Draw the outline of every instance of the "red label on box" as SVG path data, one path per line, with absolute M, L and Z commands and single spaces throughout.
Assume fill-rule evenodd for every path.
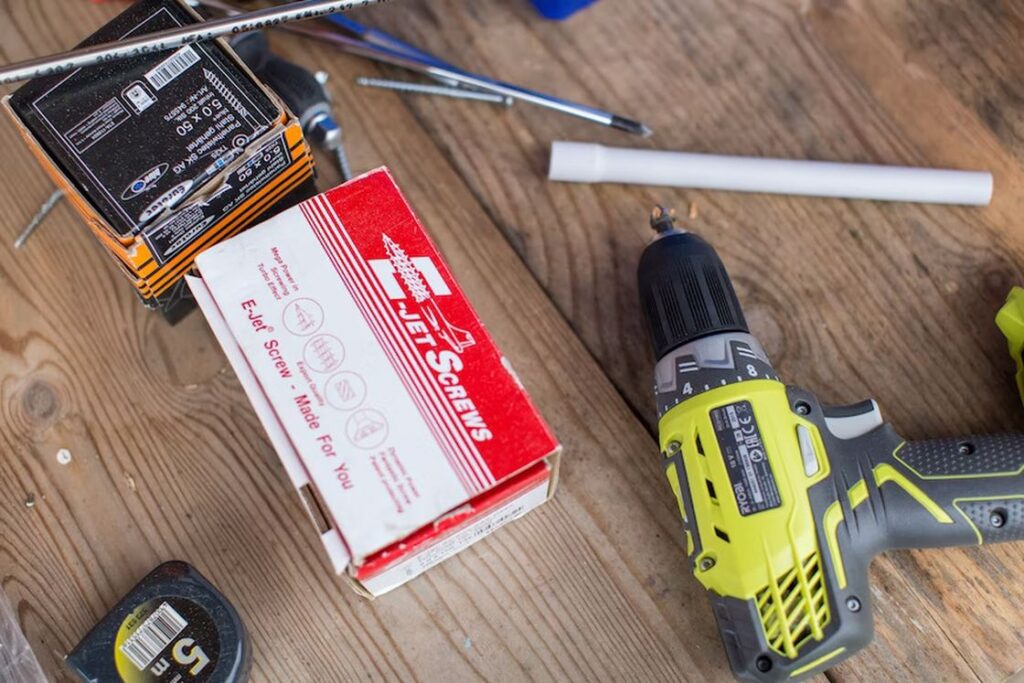
M 375 173 L 360 180 L 360 192 L 350 192 L 345 185 L 303 204 L 305 215 L 374 332 L 410 392 L 422 398 L 417 405 L 470 493 L 478 493 L 535 461 L 538 454 L 549 454 L 557 444 L 504 364 L 501 355 L 431 241 L 387 173 Z
M 378 567 L 388 563 L 374 553 L 387 549 L 387 557 L 400 557 L 412 534 L 423 549 L 461 513 L 474 510 L 483 493 L 515 488 L 514 476 L 557 452 L 557 444 L 388 173 L 377 170 L 319 196 L 203 253 L 197 260 L 203 279 L 191 283 L 297 487 L 312 484 L 332 528 L 323 536 L 335 567 L 358 566 L 370 557 Z M 468 539 L 513 514 L 513 506 L 484 525 L 470 513 L 465 522 L 481 524 Z M 459 545 L 449 537 L 446 548 Z

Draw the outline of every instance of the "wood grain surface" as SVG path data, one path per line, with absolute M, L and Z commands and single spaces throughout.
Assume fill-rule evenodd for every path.
M 401 75 L 288 36 L 275 34 L 272 44 L 297 62 L 329 71 L 356 169 L 388 164 L 565 447 L 561 488 L 554 501 L 379 601 L 363 601 L 332 576 L 312 527 L 223 356 L 198 314 L 173 328 L 146 312 L 67 206 L 60 206 L 24 250 L 13 251 L 10 241 L 51 190 L 8 122 L 0 123 L 0 203 L 0 579 L 35 652 L 48 675 L 63 681 L 62 657 L 126 590 L 162 559 L 191 561 L 234 601 L 251 631 L 255 648 L 253 681 L 431 680 L 729 680 L 728 670 L 704 592 L 686 570 L 679 525 L 655 452 L 650 354 L 636 301 L 635 264 L 648 235 L 646 215 L 655 200 L 677 206 L 727 261 L 750 321 L 784 378 L 839 404 L 874 396 L 899 432 L 910 439 L 1015 428 L 1023 417 L 1003 339 L 991 320 L 1011 284 L 1024 284 L 1024 80 L 1024 3 L 1017 1 L 604 0 L 566 23 L 542 22 L 524 0 L 399 0 L 357 14 L 459 65 L 642 119 L 657 132 L 647 141 L 521 104 L 508 109 L 476 103 L 365 90 L 351 84 L 357 75 Z M 890 553 L 872 565 L 877 637 L 869 649 L 825 674 L 832 680 L 1002 680 L 1024 667 L 1024 545 L 994 547 Z M 631 187 L 556 184 L 545 181 L 548 146 L 555 138 L 725 153 L 988 169 L 997 176 L 994 202 L 982 210 Z M 78 0 L 0 0 L 0 60 L 4 63 L 65 49 L 115 14 L 119 6 Z M 337 180 L 325 158 L 322 188 Z

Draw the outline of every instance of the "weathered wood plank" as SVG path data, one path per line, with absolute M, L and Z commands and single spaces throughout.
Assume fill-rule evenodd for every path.
M 1021 142 L 1019 4 L 941 3 L 673 3 L 662 0 L 599 4 L 565 24 L 542 23 L 524 3 L 395 2 L 360 15 L 469 68 L 641 117 L 658 132 L 647 142 L 523 105 L 511 108 L 366 91 L 349 84 L 375 67 L 282 35 L 273 41 L 298 61 L 332 72 L 353 163 L 362 170 L 387 162 L 566 446 L 562 491 L 553 503 L 382 601 L 366 604 L 330 577 L 313 533 L 214 342 L 198 316 L 172 329 L 144 312 L 65 206 L 21 253 L 0 244 L 0 441 L 3 445 L 0 574 L 46 671 L 57 674 L 60 657 L 130 585 L 161 558 L 190 559 L 238 603 L 257 643 L 255 680 L 334 680 L 340 678 L 727 679 L 727 670 L 704 594 L 685 570 L 673 504 L 664 488 L 652 438 L 649 354 L 636 305 L 634 264 L 648 235 L 643 217 L 656 200 L 700 210 L 689 224 L 716 244 L 734 275 L 751 323 L 785 377 L 839 403 L 874 395 L 902 433 L 915 437 L 1011 427 L 1020 417 L 1003 344 L 990 319 L 1010 284 L 1020 280 Z M 986 210 L 939 208 L 637 188 L 556 185 L 545 182 L 547 147 L 552 138 L 720 152 L 989 168 L 997 173 L 996 201 Z M 829 674 L 833 679 L 998 679 L 1021 668 L 1019 549 L 898 552 L 874 564 L 878 637 L 871 649 Z M 0 0 L 0 59 L 8 61 L 65 48 L 116 11 L 111 5 Z M 6 124 L 0 143 L 13 150 L 0 174 L 11 236 L 49 191 Z M 74 453 L 71 465 L 58 465 L 54 453 L 64 446 Z
M 191 560 L 237 603 L 254 636 L 256 654 L 255 680 L 503 678 L 520 675 L 546 679 L 713 677 L 727 676 L 708 610 L 665 610 L 659 602 L 703 602 L 704 597 L 683 573 L 671 501 L 647 496 L 648 482 L 637 486 L 636 453 L 651 454 L 654 444 L 434 145 L 406 109 L 346 95 L 348 128 L 356 163 L 386 159 L 570 453 L 588 454 L 566 464 L 560 497 L 546 508 L 383 600 L 369 604 L 330 577 L 317 540 L 203 320 L 194 316 L 172 330 L 140 309 L 129 290 L 67 210 L 61 208 L 21 253 L 0 245 L 2 282 L 3 450 L 0 473 L 8 493 L 0 510 L 5 537 L 0 567 L 28 635 L 48 672 L 58 674 L 62 655 L 129 586 L 159 560 L 175 557 Z M 0 139 L 12 152 L 0 193 L 15 214 L 28 216 L 47 185 L 6 125 Z M 292 49 L 346 79 L 363 66 L 314 47 Z M 76 26 L 99 23 L 96 7 L 83 5 Z M 7 7 L 23 28 L 31 9 L 21 4 Z M 73 453 L 71 465 L 58 465 L 54 455 L 62 446 Z M 38 18 L 35 31 L 55 29 Z
M 460 13 L 456 2 L 417 3 L 414 20 L 392 7 L 377 13 L 388 28 L 460 64 L 642 118 L 657 131 L 647 142 L 521 106 L 498 118 L 489 110 L 404 99 L 441 145 L 618 388 L 653 430 L 648 382 L 650 363 L 636 302 L 634 265 L 647 235 L 644 213 L 655 200 L 700 210 L 688 225 L 712 240 L 730 267 L 754 331 L 762 338 L 783 376 L 836 403 L 874 396 L 900 431 L 912 438 L 1014 428 L 1021 416 L 1005 346 L 991 319 L 1012 283 L 1020 282 L 1024 240 L 1016 229 L 1022 206 L 1021 11 L 1020 3 L 901 2 L 687 3 L 684 10 L 668 2 L 604 3 L 564 24 L 540 24 L 518 3 L 477 4 L 473 13 Z M 990 169 L 996 174 L 996 199 L 988 209 L 944 208 L 642 188 L 551 184 L 544 179 L 548 142 L 553 139 L 586 139 L 612 144 L 756 155 Z M 1022 551 L 1014 546 L 993 549 L 896 553 L 875 563 L 879 638 L 867 653 L 835 671 L 837 677 L 977 677 L 992 681 L 1020 669 L 1024 644 L 1015 606 L 1023 597 L 1012 569 Z

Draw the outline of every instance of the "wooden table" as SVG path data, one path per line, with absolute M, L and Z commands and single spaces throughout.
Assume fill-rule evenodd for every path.
M 0 124 L 3 236 L 0 246 L 0 577 L 43 668 L 60 679 L 62 655 L 149 569 L 170 557 L 190 560 L 236 602 L 253 635 L 255 681 L 542 679 L 728 680 L 729 673 L 705 595 L 687 571 L 674 503 L 664 483 L 653 435 L 652 360 L 637 304 L 635 265 L 649 234 L 645 216 L 656 200 L 673 205 L 723 254 L 753 327 L 784 377 L 835 403 L 877 397 L 888 419 L 909 439 L 1015 428 L 1022 416 L 1009 357 L 992 317 L 1024 264 L 1024 4 L 1018 1 L 606 0 L 564 24 L 541 21 L 524 0 L 401 0 L 357 15 L 463 66 L 643 119 L 657 131 L 645 141 L 522 104 L 511 108 L 366 90 L 352 85 L 354 77 L 392 72 L 280 34 L 273 45 L 309 67 L 330 71 L 356 169 L 388 164 L 565 446 L 561 488 L 553 502 L 376 603 L 357 598 L 332 576 L 306 515 L 202 317 L 194 314 L 173 329 L 145 310 L 67 206 L 60 206 L 23 251 L 12 250 L 11 239 L 51 190 L 9 123 Z M 1024 544 L 890 554 L 872 565 L 877 635 L 869 649 L 826 674 L 832 680 L 1000 680 L 1024 667 Z M 994 202 L 980 209 L 550 183 L 545 180 L 549 142 L 559 139 L 739 154 L 988 169 L 997 177 Z M 119 6 L 75 0 L 0 0 L 0 60 L 7 62 L 65 49 L 115 14 Z M 337 179 L 325 158 L 322 188 Z

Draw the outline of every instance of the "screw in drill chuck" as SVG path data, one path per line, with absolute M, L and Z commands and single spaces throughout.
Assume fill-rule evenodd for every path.
M 656 359 L 660 358 L 674 349 L 702 337 L 729 332 L 748 333 L 747 325 L 727 272 L 715 250 L 699 236 L 675 228 L 673 213 L 659 206 L 652 212 L 651 225 L 658 235 L 642 254 L 638 270 L 639 293 L 649 328 Z

